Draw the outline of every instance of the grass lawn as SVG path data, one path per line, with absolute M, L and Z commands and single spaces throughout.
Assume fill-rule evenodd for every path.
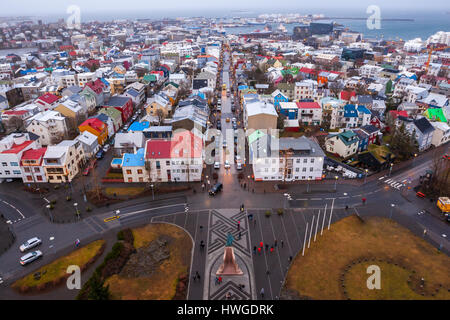
M 300 296 L 315 299 L 329 299 L 334 300 L 346 298 L 340 283 L 341 274 L 345 274 L 345 284 L 348 297 L 356 299 L 450 299 L 450 279 L 449 272 L 450 258 L 423 240 L 393 221 L 377 217 L 369 218 L 363 224 L 357 217 L 351 216 L 336 223 L 305 252 L 305 256 L 298 255 L 287 275 L 286 288 L 297 292 Z M 407 282 L 409 275 L 426 279 L 426 288 L 439 288 L 439 283 L 443 286 L 434 296 L 428 295 L 422 296 L 410 288 Z M 381 290 L 369 290 L 365 284 L 369 276 L 366 272 L 367 265 L 378 265 L 381 270 Z M 379 259 L 376 261 L 362 262 L 352 265 L 353 261 L 363 257 Z M 345 273 L 345 268 L 350 265 L 350 269 Z M 392 264 L 397 262 L 399 266 Z
M 33 288 L 43 284 L 55 281 L 59 281 L 67 275 L 66 270 L 69 265 L 77 265 L 82 269 L 99 251 L 106 241 L 103 240 L 97 240 L 72 252 L 68 255 L 57 259 L 51 263 L 42 267 L 36 271 L 15 282 L 12 287 L 17 289 L 22 288 Z M 41 272 L 41 277 L 38 281 L 34 279 L 34 274 L 37 272 Z
M 170 253 L 170 257 L 161 264 L 158 269 L 150 277 L 129 278 L 125 278 L 118 275 L 114 275 L 106 280 L 105 285 L 109 285 L 112 299 L 131 300 L 169 300 L 174 297 L 179 276 L 187 274 L 190 266 L 191 257 L 192 241 L 188 234 L 184 231 L 176 226 L 165 224 L 150 224 L 141 228 L 133 229 L 134 243 L 135 248 L 138 249 L 147 246 L 161 235 L 171 236 L 172 240 L 168 246 Z
M 385 143 L 389 144 L 391 142 L 392 136 L 393 135 L 387 134 L 386 134 L 382 136 L 383 143 L 387 144 Z
M 105 178 L 112 179 L 123 179 L 123 174 L 121 173 L 115 173 L 109 172 L 111 173 L 106 174 Z
M 381 146 L 379 145 L 372 144 L 368 146 L 368 151 L 372 153 L 380 162 L 380 163 L 384 163 L 389 153 L 391 153 L 390 149 L 387 146 L 383 145 Z
M 134 196 L 138 195 L 144 191 L 146 189 L 143 187 L 119 187 L 115 188 L 111 187 L 107 187 L 106 189 L 105 187 L 105 194 L 110 197 L 114 196 L 115 193 L 118 197 L 129 196 Z

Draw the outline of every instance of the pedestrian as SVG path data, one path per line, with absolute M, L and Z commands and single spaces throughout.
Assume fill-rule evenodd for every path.
M 216 275 L 215 280 L 215 285 L 218 285 L 219 283 L 219 279 Z
M 201 232 L 203 230 L 203 226 L 201 225 L 199 227 Z
M 223 283 L 222 282 L 222 278 L 223 277 L 219 276 L 219 284 Z
M 228 292 L 226 294 L 226 299 L 229 300 L 231 299 L 231 294 L 232 293 Z
M 196 275 L 197 277 L 200 282 L 201 275 L 200 277 L 200 275 L 197 270 Z
M 277 239 L 275 239 L 274 244 L 275 249 L 277 246 Z
M 269 275 L 270 273 L 270 271 L 268 270 L 266 270 L 266 275 Z
M 288 260 L 290 264 L 292 261 L 292 256 L 289 256 Z
M 273 253 L 274 249 L 273 245 L 272 247 L 271 245 L 270 252 Z
M 193 278 L 194 282 L 197 280 L 197 274 L 194 274 Z
M 80 240 L 78 239 L 77 238 L 75 243 L 76 247 L 79 247 L 80 243 Z
M 281 240 L 281 245 L 282 249 L 284 246 L 284 242 L 285 241 Z
M 205 246 L 203 239 L 200 243 L 200 248 L 203 250 Z
M 242 239 L 241 238 L 241 231 L 239 231 L 239 235 L 238 240 Z
M 257 255 L 256 254 L 257 247 L 255 245 L 253 249 L 253 254 Z
M 268 251 L 269 245 L 267 243 L 265 246 L 265 250 Z
M 261 298 L 264 299 L 264 288 L 262 288 L 260 292 Z
M 348 205 L 346 205 L 345 208 L 345 210 L 348 210 Z
M 237 225 L 237 229 L 239 232 L 240 228 L 240 221 L 238 221 Z
M 263 242 L 260 242 L 260 246 L 262 249 L 263 246 Z

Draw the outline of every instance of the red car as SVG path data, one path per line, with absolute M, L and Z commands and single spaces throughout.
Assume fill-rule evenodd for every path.
M 89 175 L 91 167 L 89 165 L 83 172 L 82 174 L 85 176 Z

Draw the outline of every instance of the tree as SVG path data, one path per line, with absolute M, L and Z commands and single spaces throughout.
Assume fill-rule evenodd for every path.
M 385 94 L 388 95 L 390 95 L 392 92 L 392 82 L 390 79 L 386 84 Z
M 156 110 L 156 116 L 158 120 L 158 125 L 161 125 L 165 118 L 165 114 L 163 109 L 161 108 L 160 108 Z
M 286 118 L 286 116 L 280 113 L 278 116 L 277 121 L 277 129 L 280 130 L 284 130 L 284 122 Z
M 90 290 L 88 295 L 88 299 L 91 300 L 109 300 L 110 297 L 109 286 L 104 287 L 104 281 L 100 280 L 100 276 L 94 276 L 91 281 Z
M 399 159 L 403 160 L 407 160 L 411 158 L 414 154 L 418 152 L 418 143 L 415 137 L 415 131 L 411 134 L 407 131 L 404 123 L 402 123 L 397 129 L 394 124 L 390 146 L 392 151 Z
M 338 82 L 333 82 L 329 83 L 328 87 L 331 92 L 337 98 L 339 98 L 339 93 L 340 93 L 342 89 Z

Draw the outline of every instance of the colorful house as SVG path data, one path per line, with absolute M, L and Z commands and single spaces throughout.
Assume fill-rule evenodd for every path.
M 132 100 L 130 98 L 121 96 L 113 96 L 115 97 L 111 97 L 107 103 L 105 103 L 104 107 L 107 108 L 111 107 L 116 109 L 121 112 L 122 118 L 122 123 L 126 123 L 131 116 L 132 116 L 133 110 Z
M 90 118 L 83 122 L 79 127 L 79 131 L 82 132 L 87 131 L 97 136 L 99 144 L 102 145 L 105 143 L 108 137 L 108 132 L 107 125 L 98 119 L 96 118 Z

